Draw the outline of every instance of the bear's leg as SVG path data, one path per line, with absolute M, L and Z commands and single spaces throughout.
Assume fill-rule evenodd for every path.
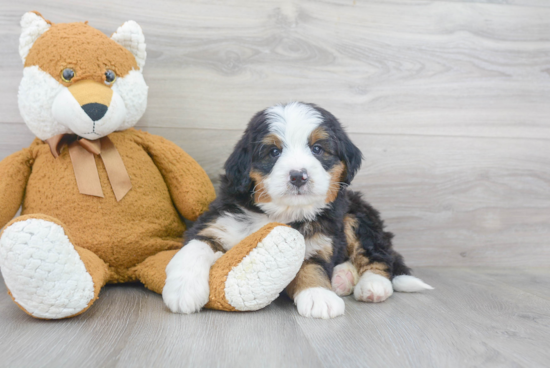
M 0 235 L 0 268 L 9 293 L 16 304 L 28 314 L 36 318 L 47 319 L 59 319 L 75 316 L 87 310 L 97 298 L 101 288 L 105 283 L 108 276 L 108 267 L 99 257 L 90 251 L 73 245 L 62 223 L 56 219 L 45 215 L 24 215 L 13 220 L 8 224 Z
M 161 295 L 166 281 L 166 267 L 171 260 L 180 249 L 163 251 L 149 257 L 131 270 L 139 281 L 143 283 L 145 287 L 154 292 Z
M 186 313 L 197 312 L 202 307 L 230 311 L 251 311 L 260 309 L 271 303 L 293 279 L 303 263 L 305 252 L 305 243 L 301 234 L 288 226 L 276 223 L 270 223 L 244 239 L 221 256 L 212 266 L 208 265 L 207 272 L 208 280 L 197 280 L 204 274 L 195 270 L 197 259 L 191 259 L 193 252 L 185 252 L 187 247 L 192 248 L 196 242 L 202 243 L 209 249 L 208 245 L 198 240 L 192 240 L 173 257 L 166 269 L 167 278 L 163 293 L 163 298 L 166 304 L 173 312 Z M 202 292 L 197 294 L 198 285 L 203 285 L 209 302 L 202 301 Z M 212 257 L 217 257 L 212 250 Z M 201 301 L 195 300 L 198 295 Z
M 254 311 L 265 307 L 275 300 L 294 278 L 302 265 L 305 255 L 305 242 L 303 237 L 296 229 L 277 223 L 270 223 L 246 238 L 223 255 L 213 266 L 210 273 L 210 299 L 205 308 L 234 311 Z

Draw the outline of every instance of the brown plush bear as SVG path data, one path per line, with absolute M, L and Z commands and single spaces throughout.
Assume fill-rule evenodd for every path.
M 37 137 L 30 147 L 13 154 L 0 162 L 0 228 L 5 226 L 0 238 L 0 267 L 10 294 L 19 307 L 34 317 L 48 319 L 66 318 L 80 314 L 90 307 L 106 283 L 140 281 L 155 292 L 162 293 L 166 278 L 166 266 L 182 246 L 182 237 L 185 227 L 180 217 L 195 221 L 215 197 L 214 189 L 204 170 L 186 153 L 168 140 L 132 128 L 146 110 L 147 88 L 142 73 L 146 55 L 144 37 L 138 24 L 132 21 L 125 22 L 110 38 L 85 23 L 52 24 L 36 12 L 28 12 L 21 19 L 20 54 L 24 63 L 24 72 L 19 91 L 19 108 L 26 124 Z M 211 272 L 210 287 L 212 291 L 208 307 L 227 310 L 254 310 L 269 304 L 295 275 L 303 259 L 303 240 L 285 225 L 270 224 L 220 258 Z M 265 253 L 257 247 L 284 244 L 289 237 L 296 259 L 286 261 L 290 273 L 260 292 L 250 291 L 251 284 L 240 282 L 238 291 L 247 289 L 252 298 L 247 308 L 237 308 L 226 301 L 224 291 L 231 272 L 241 266 L 233 278 L 242 276 L 243 264 L 266 264 Z M 21 205 L 22 215 L 12 220 Z M 248 275 L 259 270 L 248 267 Z

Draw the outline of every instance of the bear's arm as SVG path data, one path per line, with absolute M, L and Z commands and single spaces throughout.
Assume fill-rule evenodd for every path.
M 32 161 L 31 150 L 25 149 L 8 156 L 0 162 L 0 229 L 6 225 L 16 214 L 20 207 L 22 202 L 26 187 L 31 171 Z
M 142 144 L 151 157 L 161 173 L 169 189 L 172 199 L 175 204 L 177 209 L 182 216 L 189 220 L 194 221 L 204 212 L 208 209 L 209 204 L 214 200 L 216 196 L 214 188 L 208 176 L 202 167 L 189 155 L 174 143 L 162 137 L 143 132 L 138 132 L 142 139 Z

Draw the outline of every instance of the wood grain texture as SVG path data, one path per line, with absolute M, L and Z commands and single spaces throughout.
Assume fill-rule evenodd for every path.
M 136 284 L 110 286 L 103 290 L 98 301 L 85 314 L 69 320 L 55 321 L 34 320 L 18 309 L 8 296 L 0 277 L 0 367 L 144 367 L 155 366 L 190 367 L 408 367 L 546 367 L 550 359 L 547 343 L 550 338 L 550 300 L 547 296 L 547 284 L 528 281 L 514 284 L 517 275 L 535 273 L 539 280 L 550 280 L 550 270 L 450 268 L 420 268 L 415 274 L 435 287 L 434 291 L 416 294 L 396 293 L 384 303 L 374 304 L 356 302 L 352 297 L 346 297 L 346 315 L 332 320 L 316 320 L 300 317 L 289 298 L 282 297 L 262 311 L 247 313 L 233 313 L 206 311 L 192 315 L 172 315 L 162 303 L 161 297 Z
M 0 96 L 0 122 L 22 122 L 17 110 L 16 93 L 21 74 L 21 62 L 18 55 L 19 19 L 25 11 L 36 8 L 54 22 L 88 21 L 109 35 L 126 19 L 134 19 L 143 26 L 148 46 L 148 58 L 144 75 L 150 87 L 149 109 L 141 123 L 147 126 L 242 129 L 253 112 L 277 102 L 297 99 L 318 103 L 336 114 L 354 132 L 368 133 L 550 138 L 547 116 L 550 112 L 550 38 L 550 8 L 514 6 L 490 3 L 423 1 L 362 2 L 358 1 L 266 1 L 249 3 L 245 6 L 217 1 L 122 1 L 114 3 L 103 0 L 93 4 L 63 0 L 46 4 L 35 1 L 11 2 L 0 16 L 3 61 L 0 78 L 4 81 Z
M 148 110 L 137 126 L 175 141 L 201 163 L 217 186 L 223 163 L 251 116 L 257 111 L 276 102 L 295 99 L 316 102 L 339 117 L 365 155 L 365 163 L 353 185 L 380 209 L 389 227 L 396 235 L 395 244 L 411 266 L 436 265 L 459 265 L 544 266 L 550 262 L 547 240 L 550 229 L 550 39 L 550 4 L 543 0 L 497 0 L 437 1 L 421 0 L 355 1 L 351 0 L 232 2 L 216 1 L 99 1 L 94 2 L 59 0 L 47 3 L 27 0 L 4 3 L 0 15 L 0 148 L 0 159 L 30 143 L 32 137 L 24 125 L 17 109 L 17 90 L 23 69 L 18 55 L 19 19 L 25 11 L 37 9 L 54 22 L 86 21 L 110 35 L 125 19 L 137 20 L 145 31 L 148 57 L 144 72 L 150 88 Z

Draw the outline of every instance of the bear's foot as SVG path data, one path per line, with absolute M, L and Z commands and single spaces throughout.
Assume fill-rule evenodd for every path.
M 41 219 L 24 216 L 24 220 L 16 220 L 6 227 L 0 238 L 0 267 L 5 282 L 14 301 L 26 312 L 33 317 L 45 319 L 58 319 L 77 315 L 86 309 L 95 299 L 93 281 L 78 253 L 66 234 L 62 226 L 54 222 Z
M 293 280 L 303 263 L 305 252 L 305 243 L 302 235 L 297 231 L 285 225 L 271 223 L 246 238 L 230 250 L 213 265 L 210 274 L 210 299 L 207 308 L 237 311 L 254 311 L 265 307 L 275 300 L 288 284 Z

